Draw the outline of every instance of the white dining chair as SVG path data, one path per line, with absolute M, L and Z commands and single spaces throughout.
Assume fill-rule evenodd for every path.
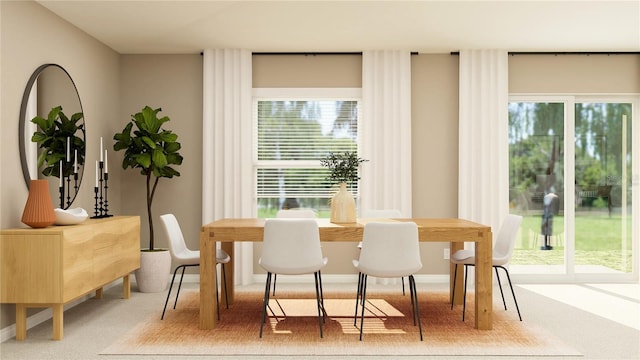
M 412 222 L 370 222 L 365 224 L 361 251 L 359 260 L 354 260 L 354 266 L 358 269 L 359 274 L 354 321 L 354 327 L 358 316 L 358 307 L 361 306 L 360 339 L 362 341 L 368 276 L 387 278 L 408 277 L 410 292 L 414 325 L 418 324 L 420 333 L 420 340 L 423 340 L 417 292 L 413 274 L 423 268 L 420 256 L 418 230 L 416 223 Z M 388 241 L 392 237 L 393 241 Z
M 314 274 L 320 336 L 323 337 L 322 328 L 325 313 L 322 291 L 321 269 L 327 264 L 327 258 L 322 255 L 318 225 L 315 219 L 292 218 L 265 219 L 262 253 L 259 262 L 260 266 L 267 271 L 260 332 L 262 338 L 263 327 L 267 317 L 267 308 L 269 304 L 270 285 L 273 274 L 289 275 Z
M 362 211 L 362 218 L 375 219 L 398 218 L 403 218 L 402 214 L 399 210 L 395 209 L 370 209 Z M 405 296 L 405 285 L 404 278 L 401 278 L 402 288 L 402 292 Z M 358 249 L 361 249 L 362 245 L 362 240 L 357 245 Z
M 175 309 L 177 304 L 183 278 L 186 267 L 200 266 L 200 252 L 197 250 L 191 250 L 187 248 L 182 231 L 176 217 L 172 214 L 165 214 L 160 216 L 161 222 L 169 241 L 169 250 L 172 258 L 172 262 L 177 265 L 173 273 L 172 279 L 162 313 L 161 320 L 163 320 L 172 289 L 178 269 L 182 269 L 182 273 L 180 279 L 173 308 Z M 224 265 L 230 261 L 230 255 L 221 249 L 217 249 L 216 254 L 216 263 L 221 264 L 225 289 L 225 296 L 226 306 L 228 310 L 228 300 L 226 284 L 226 274 Z M 218 289 L 216 285 L 216 300 L 218 297 Z M 220 319 L 219 305 L 217 315 Z
M 276 218 L 317 218 L 317 214 L 313 209 L 303 208 L 295 208 L 291 209 L 282 209 L 277 212 Z M 272 295 L 275 296 L 277 278 L 277 274 L 273 274 L 273 290 Z
M 499 274 L 498 268 L 502 269 L 506 274 L 520 321 L 522 320 L 512 283 L 507 268 L 503 266 L 508 264 L 512 256 L 518 232 L 524 217 L 518 215 L 508 214 L 503 221 L 495 242 L 495 245 L 493 249 L 492 266 L 494 268 L 502 299 L 505 311 L 507 308 Z M 455 264 L 454 277 L 454 284 L 457 277 L 458 265 L 464 265 L 465 269 L 464 280 L 463 311 L 462 319 L 464 322 L 466 309 L 467 279 L 467 271 L 469 266 L 475 266 L 475 251 L 468 249 L 463 249 L 455 252 L 451 257 L 451 262 Z M 451 301 L 451 309 L 453 309 L 453 300 L 455 297 L 455 287 L 454 285 Z

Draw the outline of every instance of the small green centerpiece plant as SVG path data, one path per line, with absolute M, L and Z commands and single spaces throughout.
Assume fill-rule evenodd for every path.
M 355 201 L 353 195 L 348 192 L 346 188 L 347 184 L 352 185 L 359 180 L 358 171 L 360 164 L 368 160 L 366 160 L 358 157 L 356 152 L 347 152 L 341 153 L 329 153 L 325 158 L 321 159 L 321 165 L 329 169 L 329 173 L 326 179 L 332 185 L 339 184 L 341 189 L 331 198 L 331 212 L 330 221 L 334 223 L 344 224 L 349 223 L 354 223 L 356 220 L 356 214 Z
M 329 153 L 325 158 L 321 159 L 321 165 L 329 169 L 330 173 L 325 179 L 333 185 L 343 183 L 351 185 L 360 179 L 358 175 L 358 170 L 361 163 L 369 161 L 358 157 L 356 152 L 347 151 L 343 153 Z

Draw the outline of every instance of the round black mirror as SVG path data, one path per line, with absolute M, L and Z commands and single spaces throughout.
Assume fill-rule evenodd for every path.
M 28 188 L 31 179 L 48 179 L 51 197 L 55 205 L 67 210 L 74 201 L 79 189 L 83 175 L 85 161 L 86 139 L 85 124 L 81 101 L 75 84 L 66 70 L 58 64 L 45 64 L 38 67 L 28 80 L 22 99 L 19 122 L 19 139 L 21 162 L 24 180 Z

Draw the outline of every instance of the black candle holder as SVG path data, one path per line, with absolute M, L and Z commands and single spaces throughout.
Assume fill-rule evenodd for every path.
M 63 209 L 65 208 L 64 203 L 64 184 L 63 186 L 59 186 L 59 192 L 60 208 Z M 63 179 L 62 182 L 64 183 Z
M 108 203 L 107 199 L 108 185 L 108 173 L 104 172 L 104 162 L 100 161 L 98 166 L 99 170 L 98 175 L 99 177 L 98 182 L 99 186 L 94 188 L 95 200 L 94 215 L 90 218 L 104 218 L 114 216 L 108 213 Z
M 67 176 L 62 175 L 62 179 L 60 179 L 60 184 L 61 184 L 58 188 L 59 192 L 60 208 L 64 209 L 70 206 L 73 200 L 70 194 L 74 194 L 74 197 L 78 192 L 79 186 L 78 182 L 79 176 L 77 172 L 73 172 L 73 187 L 71 184 L 71 175 Z

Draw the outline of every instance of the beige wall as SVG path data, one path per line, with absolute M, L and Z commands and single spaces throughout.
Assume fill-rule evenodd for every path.
M 18 139 L 18 122 L 22 95 L 29 77 L 38 66 L 45 63 L 57 63 L 64 67 L 72 77 L 79 92 L 84 110 L 87 130 L 87 164 L 95 163 L 98 156 L 98 140 L 100 136 L 108 138 L 113 132 L 112 120 L 118 116 L 119 99 L 118 95 L 119 55 L 109 48 L 58 17 L 36 3 L 28 1 L 0 1 L 1 32 L 1 122 L 0 207 L 0 224 L 2 228 L 24 227 L 20 220 L 28 191 L 23 179 L 20 161 Z M 82 183 L 78 200 L 72 205 L 90 209 L 94 206 L 90 180 Z M 14 305 L 1 305 L 0 310 L 0 328 L 14 323 Z M 111 205 L 114 213 L 120 213 L 120 198 L 118 189 L 114 187 Z
M 458 217 L 458 193 L 457 189 L 458 175 L 458 57 L 447 54 L 439 55 L 412 55 L 412 171 L 413 217 Z M 432 274 L 449 274 L 449 261 L 444 259 L 442 251 L 450 246 L 446 243 L 422 243 L 421 248 L 423 267 L 421 273 Z
M 514 55 L 509 57 L 509 93 L 545 93 L 568 94 L 640 94 L 640 55 L 603 55 Z
M 252 83 L 254 88 L 273 88 L 326 87 L 330 88 L 351 87 L 361 87 L 362 79 L 361 55 L 253 55 L 252 70 L 253 76 Z

